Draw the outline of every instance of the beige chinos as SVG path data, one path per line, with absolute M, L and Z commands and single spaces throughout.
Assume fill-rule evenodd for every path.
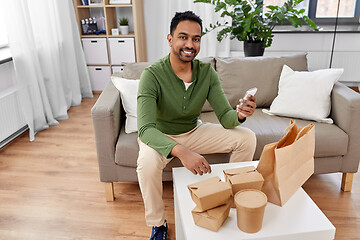
M 204 123 L 199 125 L 189 132 L 177 135 L 165 135 L 176 142 L 199 154 L 227 153 L 231 152 L 230 162 L 252 161 L 256 146 L 256 136 L 250 129 L 239 126 L 232 129 L 225 129 L 220 124 Z M 162 198 L 162 193 L 163 189 L 162 182 L 162 171 L 173 158 L 166 158 L 157 151 L 142 142 L 138 138 L 139 148 L 140 148 L 137 163 L 137 171 L 139 183 L 143 198 L 145 207 L 145 218 L 148 226 L 159 226 L 163 224 L 165 219 L 164 212 L 164 204 Z

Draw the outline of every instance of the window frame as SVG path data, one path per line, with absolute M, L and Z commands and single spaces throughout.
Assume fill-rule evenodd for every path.
M 309 0 L 308 9 L 308 17 L 316 23 L 314 24 L 321 25 L 335 25 L 336 19 L 336 17 L 330 18 L 316 18 L 316 14 L 317 4 L 318 0 Z M 360 0 L 355 0 L 355 8 L 354 17 L 339 17 L 338 20 L 338 24 L 345 25 L 360 25 Z M 284 23 L 280 25 L 290 25 L 289 21 Z M 263 0 L 258 0 L 258 4 L 263 4 Z
M 308 14 L 309 18 L 313 20 L 316 24 L 329 25 L 334 25 L 336 21 L 336 17 L 328 18 L 317 18 L 316 16 L 317 4 L 318 0 L 309 0 L 309 5 Z M 338 20 L 338 24 L 349 25 L 359 25 L 360 23 L 360 0 L 355 0 L 355 8 L 354 17 L 339 17 Z

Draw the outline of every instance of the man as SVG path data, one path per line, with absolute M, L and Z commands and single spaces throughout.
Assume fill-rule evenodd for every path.
M 144 201 L 146 222 L 152 229 L 151 239 L 166 239 L 167 231 L 167 226 L 164 214 L 164 206 L 162 198 L 162 173 L 164 168 L 174 157 L 178 157 L 186 168 L 194 174 L 203 174 L 211 172 L 211 167 L 201 154 L 206 154 L 232 152 L 229 162 L 246 161 L 251 161 L 255 150 L 256 142 L 255 134 L 247 128 L 237 126 L 254 113 L 256 106 L 255 97 L 249 95 L 249 100 L 240 99 L 243 105 L 238 105 L 236 110 L 232 109 L 223 91 L 217 74 L 210 64 L 194 59 L 200 50 L 202 27 L 201 19 L 190 11 L 175 14 L 171 22 L 170 31 L 167 38 L 171 51 L 169 55 L 158 61 L 144 70 L 141 76 L 137 99 L 138 131 L 139 154 L 137 170 L 140 187 Z M 221 124 L 201 123 L 197 119 L 207 98 Z

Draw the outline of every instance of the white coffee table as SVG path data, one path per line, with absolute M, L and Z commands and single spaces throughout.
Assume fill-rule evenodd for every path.
M 245 233 L 237 228 L 236 209 L 232 208 L 228 217 L 217 233 L 195 225 L 190 211 L 195 207 L 195 203 L 191 199 L 187 186 L 192 183 L 212 177 L 219 176 L 224 182 L 223 170 L 233 168 L 254 165 L 256 168 L 258 161 L 253 162 L 220 164 L 212 165 L 212 173 L 201 176 L 193 174 L 184 167 L 177 168 L 173 168 L 174 203 L 175 213 L 175 222 L 176 240 L 192 239 L 196 240 L 203 239 L 209 240 L 216 239 L 239 239 L 243 240 L 254 239 L 279 240 L 330 240 L 334 239 L 336 229 L 301 187 L 283 207 L 268 203 L 265 209 L 264 219 L 262 228 L 259 232 L 252 234 Z

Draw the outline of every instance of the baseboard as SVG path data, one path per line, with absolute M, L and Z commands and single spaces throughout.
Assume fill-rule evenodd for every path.
M 0 143 L 0 149 L 4 147 L 9 143 L 15 139 L 29 129 L 27 125 L 23 127 L 8 137 L 2 141 Z

